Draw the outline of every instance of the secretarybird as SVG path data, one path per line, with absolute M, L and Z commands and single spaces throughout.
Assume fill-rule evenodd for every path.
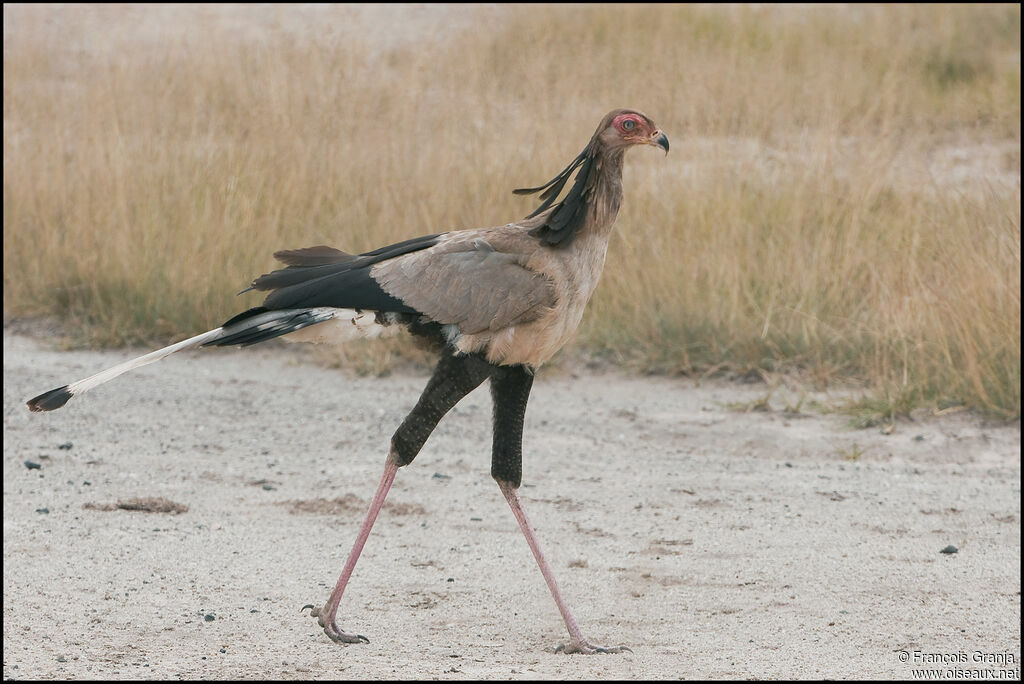
M 281 336 L 308 341 L 343 341 L 358 335 L 374 335 L 386 326 L 403 326 L 419 340 L 440 350 L 440 360 L 420 399 L 392 437 L 383 476 L 337 584 L 324 607 L 308 606 L 332 641 L 350 643 L 369 640 L 337 628 L 336 617 L 343 592 L 399 467 L 411 463 L 441 418 L 466 395 L 489 378 L 493 403 L 493 439 L 491 472 L 519 524 L 568 628 L 571 640 L 564 652 L 619 652 L 626 647 L 605 648 L 591 645 L 583 636 L 560 590 L 516 492 L 521 482 L 521 448 L 525 411 L 535 371 L 556 353 L 576 330 L 601 274 L 612 227 L 621 203 L 623 154 L 633 145 L 653 145 L 669 151 L 669 140 L 646 114 L 621 108 L 605 115 L 586 148 L 559 175 L 540 187 L 514 190 L 518 194 L 541 193 L 542 204 L 528 218 L 499 227 L 455 231 L 411 239 L 356 256 L 327 246 L 277 252 L 274 256 L 287 267 L 256 278 L 249 289 L 269 291 L 262 305 L 236 315 L 220 327 L 28 400 L 31 411 L 57 410 L 70 399 L 124 373 L 182 350 L 204 346 L 250 345 Z M 576 179 L 563 200 L 555 202 L 574 171 Z

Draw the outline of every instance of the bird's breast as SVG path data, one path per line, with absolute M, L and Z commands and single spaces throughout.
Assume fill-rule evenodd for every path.
M 545 250 L 534 255 L 528 264 L 530 268 L 545 275 L 553 285 L 556 295 L 553 305 L 544 309 L 530 322 L 494 331 L 487 331 L 473 335 L 461 334 L 454 343 L 460 351 L 485 353 L 490 362 L 501 365 L 525 365 L 536 368 L 549 360 L 572 338 L 579 326 L 588 303 L 599 282 L 604 265 L 607 249 L 607 236 L 582 235 L 569 248 L 560 250 Z

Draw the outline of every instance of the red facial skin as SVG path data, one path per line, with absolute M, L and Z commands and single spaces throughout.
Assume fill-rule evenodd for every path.
M 649 123 L 643 116 L 635 113 L 626 113 L 616 116 L 613 120 L 613 125 L 625 141 L 643 142 L 650 138 L 654 132 Z M 623 125 L 628 121 L 632 121 L 634 125 L 633 130 L 626 130 Z

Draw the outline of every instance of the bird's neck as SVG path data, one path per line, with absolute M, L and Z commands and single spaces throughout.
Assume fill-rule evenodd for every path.
M 591 243 L 596 236 L 607 242 L 622 199 L 622 148 L 606 148 L 598 142 L 593 143 L 568 167 L 552 181 L 540 188 L 529 189 L 522 192 L 532 192 L 551 187 L 547 192 L 559 193 L 571 172 L 581 165 L 571 188 L 562 201 L 545 209 L 539 209 L 520 224 L 529 228 L 531 236 L 538 238 L 541 244 L 554 249 L 569 247 L 578 237 L 586 236 Z M 554 197 L 548 197 L 542 207 L 553 202 Z
M 594 181 L 588 200 L 587 216 L 582 232 L 589 233 L 589 237 L 608 239 L 615 221 L 622 199 L 622 169 L 624 148 L 617 148 L 609 150 L 601 150 L 595 158 Z

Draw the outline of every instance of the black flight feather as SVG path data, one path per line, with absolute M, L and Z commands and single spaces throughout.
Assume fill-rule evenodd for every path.
M 274 258 L 289 266 L 318 266 L 344 262 L 358 258 L 356 256 L 325 245 L 293 250 L 282 250 L 274 253 Z
M 373 265 L 392 258 L 431 247 L 438 242 L 439 234 L 410 239 L 356 256 L 324 246 L 278 252 L 274 255 L 289 266 L 261 276 L 252 281 L 252 289 L 270 291 L 263 304 L 264 310 L 316 307 L 346 308 L 388 312 L 419 313 L 400 300 L 385 292 L 369 273 Z
M 354 255 L 323 245 L 307 248 L 275 252 L 274 256 L 288 267 L 257 277 L 249 289 L 270 291 L 262 306 L 253 307 L 231 318 L 222 325 L 224 334 L 202 346 L 252 345 L 331 319 L 332 312 L 309 310 L 321 307 L 390 312 L 419 316 L 419 312 L 384 291 L 369 272 L 375 263 L 436 245 L 440 235 L 430 235 L 407 240 L 359 255 Z M 34 400 L 44 411 L 59 407 L 66 399 L 57 389 L 51 395 L 42 395 Z

